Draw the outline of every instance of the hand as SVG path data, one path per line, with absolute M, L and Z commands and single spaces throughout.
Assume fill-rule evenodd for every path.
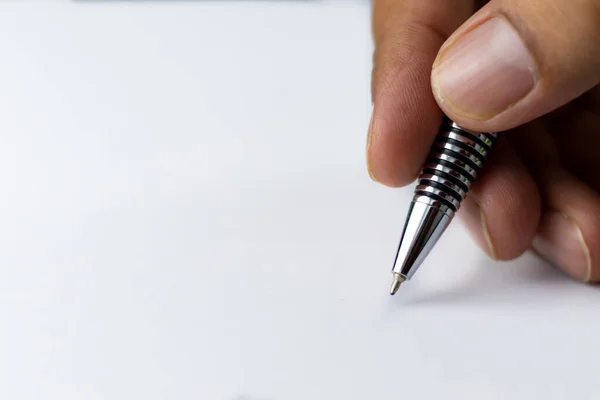
M 513 260 L 529 248 L 576 279 L 588 282 L 600 282 L 600 0 L 493 0 L 489 2 L 470 0 L 374 0 L 373 30 L 376 47 L 372 82 L 373 112 L 367 144 L 368 167 L 373 180 L 395 187 L 407 185 L 416 179 L 439 127 L 443 112 L 464 128 L 485 132 L 502 132 L 484 172 L 473 187 L 459 213 L 478 245 L 493 259 Z

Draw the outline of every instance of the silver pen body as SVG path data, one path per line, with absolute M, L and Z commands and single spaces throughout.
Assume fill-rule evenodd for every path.
M 466 197 L 473 183 L 481 173 L 497 138 L 497 133 L 482 133 L 470 131 L 462 128 L 445 117 L 430 153 L 418 179 L 392 269 L 394 280 L 391 290 L 391 294 L 395 293 L 401 283 L 412 278 L 415 273 L 447 228 Z

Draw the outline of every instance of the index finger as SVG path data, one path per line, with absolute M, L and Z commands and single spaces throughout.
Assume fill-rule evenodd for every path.
M 440 125 L 442 114 L 433 96 L 431 86 L 431 68 L 441 46 L 445 41 L 474 11 L 473 0 L 374 0 L 373 11 L 373 34 L 375 41 L 374 65 L 372 80 L 373 112 L 367 140 L 367 162 L 370 175 L 374 180 L 389 186 L 403 186 L 415 180 L 418 174 Z

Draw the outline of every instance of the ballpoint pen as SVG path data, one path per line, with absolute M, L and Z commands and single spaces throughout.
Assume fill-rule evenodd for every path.
M 390 294 L 395 294 L 402 283 L 412 277 L 447 228 L 466 197 L 473 183 L 481 172 L 488 156 L 497 138 L 497 133 L 483 133 L 470 131 L 462 128 L 445 116 L 443 122 L 425 164 L 422 168 L 408 213 L 392 269 L 393 279 Z

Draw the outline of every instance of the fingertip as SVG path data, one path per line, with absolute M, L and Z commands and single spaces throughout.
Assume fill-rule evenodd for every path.
M 592 283 L 600 282 L 600 204 L 600 195 L 585 184 L 560 167 L 549 168 L 538 177 L 548 209 L 542 218 L 539 230 L 533 244 L 534 250 L 543 258 L 562 269 L 575 279 Z
M 460 2 L 435 4 L 416 0 L 401 1 L 383 0 L 374 3 L 373 23 L 375 46 L 371 93 L 374 106 L 372 122 L 367 141 L 367 162 L 369 173 L 375 181 L 391 187 L 404 186 L 416 180 L 441 124 L 442 114 L 432 94 L 430 80 L 431 67 L 441 45 L 450 34 L 472 11 L 472 3 Z
M 489 161 L 484 173 L 474 186 L 466 202 L 463 219 L 476 242 L 491 258 L 505 261 L 515 259 L 524 253 L 530 246 L 536 232 L 540 216 L 541 201 L 537 186 L 510 146 L 505 141 L 500 140 Z
M 367 137 L 367 167 L 369 174 L 374 181 L 390 187 L 403 187 L 415 181 L 425 160 L 441 122 L 441 112 L 436 107 L 429 107 L 430 115 L 427 119 L 398 103 L 407 102 L 406 95 L 394 96 L 393 95 L 379 100 L 379 105 L 375 106 Z M 416 104 L 424 104 L 421 102 L 417 99 Z
M 600 72 L 597 54 L 600 49 L 600 42 L 596 39 L 600 31 L 597 15 L 597 6 L 589 7 L 594 1 L 574 2 L 570 0 L 553 1 L 553 7 L 539 7 L 543 0 L 534 1 L 491 0 L 456 30 L 444 44 L 436 59 L 431 76 L 434 95 L 439 105 L 448 116 L 465 128 L 477 131 L 496 132 L 505 131 L 529 122 L 562 106 L 594 87 L 600 82 Z
M 488 224 L 484 214 L 480 207 L 472 196 L 469 196 L 464 202 L 459 213 L 459 218 L 462 221 L 471 237 L 480 249 L 489 257 L 494 260 L 498 259 L 495 246 L 489 233 L 487 226 Z
M 592 281 L 596 276 L 593 270 L 590 249 L 588 245 L 584 234 L 576 219 L 563 212 L 553 211 L 548 211 L 543 216 L 541 220 L 539 230 L 533 242 L 532 247 L 537 254 L 551 263 L 561 268 L 569 275 L 575 279 L 586 282 Z

